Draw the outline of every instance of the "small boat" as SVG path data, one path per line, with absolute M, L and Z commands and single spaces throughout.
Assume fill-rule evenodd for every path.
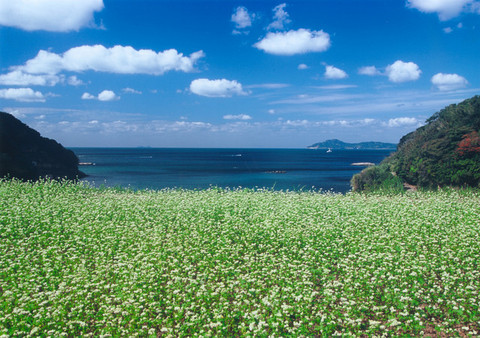
M 366 166 L 366 167 L 370 166 L 374 166 L 375 164 L 371 162 L 355 162 L 350 164 L 353 166 Z
M 327 148 L 329 149 L 325 152 L 330 153 L 332 152 L 332 149 L 331 148 Z

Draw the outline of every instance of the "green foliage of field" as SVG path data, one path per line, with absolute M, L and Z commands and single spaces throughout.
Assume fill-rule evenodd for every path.
M 328 194 L 309 192 L 286 192 L 212 189 L 199 191 L 173 190 L 136 192 L 118 189 L 97 189 L 79 184 L 52 182 L 22 183 L 15 181 L 0 181 L 0 335 L 19 336 L 33 335 L 72 336 L 84 335 L 145 336 L 322 335 L 416 335 L 429 334 L 478 335 L 480 331 L 480 193 L 473 190 L 407 193 L 402 195 Z

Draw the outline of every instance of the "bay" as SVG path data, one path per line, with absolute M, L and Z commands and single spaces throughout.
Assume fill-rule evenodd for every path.
M 276 190 L 319 190 L 343 193 L 350 191 L 350 180 L 353 175 L 361 171 L 364 167 L 351 164 L 361 162 L 369 162 L 377 164 L 390 154 L 391 150 L 334 150 L 328 153 L 324 150 L 302 149 L 230 149 L 142 148 L 72 148 L 82 164 L 79 168 L 88 175 L 84 180 L 95 186 L 124 187 L 134 189 L 149 189 L 156 190 L 167 188 L 206 189 L 214 186 L 224 188 L 264 188 Z

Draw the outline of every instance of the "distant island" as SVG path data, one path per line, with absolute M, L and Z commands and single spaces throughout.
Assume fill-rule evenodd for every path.
M 0 112 L 0 178 L 6 177 L 24 180 L 35 180 L 48 177 L 54 179 L 60 178 L 75 179 L 84 177 L 86 175 L 78 169 L 79 161 L 75 154 L 70 150 L 65 149 L 63 146 L 54 140 L 43 137 L 35 130 L 29 127 L 10 114 L 4 112 Z
M 343 150 L 354 149 L 363 150 L 397 150 L 397 145 L 393 143 L 375 142 L 346 143 L 337 139 L 332 139 L 322 142 L 316 143 L 306 148 L 309 149 L 320 149 Z

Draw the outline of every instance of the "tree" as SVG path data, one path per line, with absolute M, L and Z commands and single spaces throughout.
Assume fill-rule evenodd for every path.
M 463 138 L 458 145 L 456 152 L 459 156 L 464 157 L 470 156 L 480 152 L 480 136 L 479 136 L 477 131 L 473 131 L 473 132 L 463 135 Z

